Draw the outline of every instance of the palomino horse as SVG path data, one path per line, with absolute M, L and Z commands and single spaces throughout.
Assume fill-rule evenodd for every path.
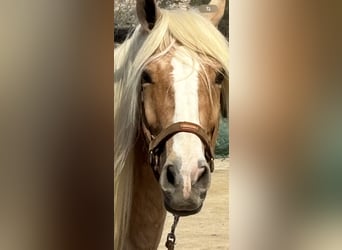
M 199 212 L 203 204 L 210 182 L 210 173 L 213 169 L 213 150 L 217 134 L 222 98 L 228 98 L 228 44 L 225 38 L 216 27 L 224 12 L 225 1 L 213 0 L 209 5 L 215 5 L 215 12 L 201 13 L 197 10 L 163 10 L 158 8 L 154 0 L 137 0 L 137 14 L 140 24 L 126 41 L 115 50 L 114 55 L 114 171 L 115 175 L 114 186 L 114 201 L 115 213 L 114 241 L 115 249 L 157 249 L 161 236 L 167 210 L 174 214 L 184 216 Z

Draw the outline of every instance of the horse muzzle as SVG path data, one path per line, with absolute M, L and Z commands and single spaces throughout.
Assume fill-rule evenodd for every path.
M 177 167 L 168 163 L 162 170 L 159 181 L 164 197 L 164 203 L 165 207 L 169 212 L 183 216 L 185 216 L 197 213 L 201 210 L 208 189 L 210 184 L 210 170 L 208 164 L 200 164 L 203 165 L 197 168 L 200 173 L 196 179 L 191 179 L 190 176 L 182 175 Z M 188 178 L 188 182 L 185 180 Z

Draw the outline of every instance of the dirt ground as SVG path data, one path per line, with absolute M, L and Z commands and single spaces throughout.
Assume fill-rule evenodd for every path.
M 228 185 L 229 161 L 228 159 L 217 159 L 215 162 L 215 170 L 212 174 L 211 185 L 202 209 L 198 214 L 186 217 L 181 217 L 176 228 L 176 242 L 175 249 L 183 250 L 192 249 L 201 250 L 224 249 L 229 249 L 228 236 Z M 167 216 L 161 241 L 158 250 L 162 250 L 166 249 L 165 246 L 166 236 L 170 231 L 173 221 L 173 217 L 169 212 Z

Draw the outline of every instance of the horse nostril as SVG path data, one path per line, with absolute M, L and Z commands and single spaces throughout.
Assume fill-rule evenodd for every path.
M 199 170 L 198 168 L 199 173 L 195 184 L 194 185 L 200 188 L 204 188 L 205 189 L 209 187 L 210 181 L 210 170 L 208 164 L 205 162 L 201 162 L 199 165 Z
M 200 171 L 201 171 L 199 175 L 198 174 L 197 182 L 200 182 L 201 180 L 201 179 L 205 178 L 208 173 L 207 172 L 207 168 L 206 166 L 202 166 L 201 168 L 200 166 Z
M 161 172 L 160 180 L 159 180 L 161 187 L 164 192 L 175 192 L 176 189 L 180 187 L 181 183 L 181 179 L 177 165 L 175 165 L 171 163 L 166 163 L 168 164 L 165 164 Z
M 170 184 L 175 185 L 175 178 L 174 174 L 172 170 L 173 166 L 172 165 L 168 165 L 166 168 L 167 171 L 166 174 L 167 179 Z

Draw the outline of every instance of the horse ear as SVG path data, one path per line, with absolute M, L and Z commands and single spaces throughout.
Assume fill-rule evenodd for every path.
M 137 0 L 136 5 L 136 10 L 138 19 L 142 27 L 147 31 L 151 31 L 160 15 L 160 11 L 155 0 Z
M 206 9 L 205 13 L 202 14 L 209 19 L 215 26 L 219 26 L 218 25 L 224 14 L 226 2 L 226 0 L 211 0 Z

